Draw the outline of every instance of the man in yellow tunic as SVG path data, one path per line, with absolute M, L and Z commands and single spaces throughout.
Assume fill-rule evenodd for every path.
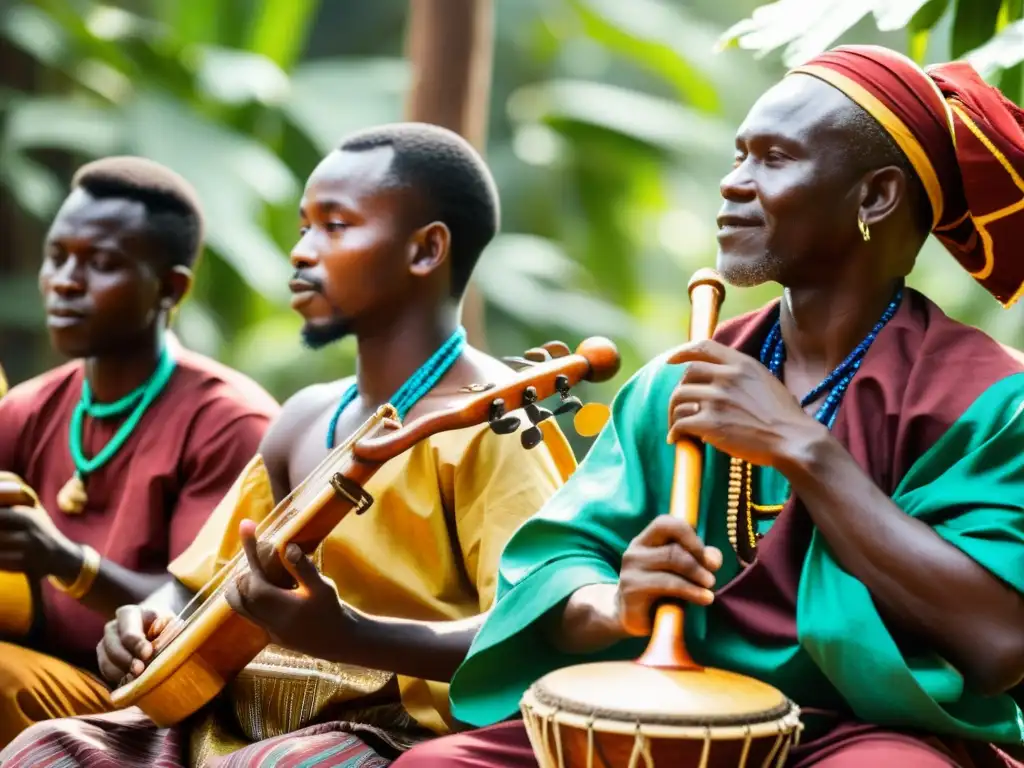
M 575 467 L 572 452 L 558 428 L 545 420 L 545 443 L 528 452 L 515 435 L 497 435 L 486 425 L 433 436 L 383 467 L 366 486 L 375 503 L 365 514 L 347 516 L 311 559 L 291 552 L 305 591 L 281 590 L 263 576 L 253 534 L 254 524 L 318 465 L 330 448 L 355 431 L 383 402 L 391 402 L 406 421 L 440 407 L 448 396 L 468 384 L 508 380 L 511 369 L 467 345 L 459 321 L 461 297 L 479 255 L 498 229 L 498 194 L 482 160 L 465 141 L 447 130 L 419 124 L 398 124 L 351 135 L 313 171 L 301 203 L 301 239 L 292 251 L 294 307 L 305 319 L 303 337 L 314 348 L 352 334 L 358 342 L 358 374 L 353 378 L 304 389 L 287 402 L 256 457 L 186 552 L 169 566 L 177 581 L 138 606 L 122 607 L 99 649 L 100 668 L 111 681 L 141 673 L 153 650 L 146 637 L 243 545 L 254 571 L 228 587 L 231 606 L 268 630 L 273 642 L 189 728 L 156 729 L 138 710 L 44 723 L 31 729 L 0 755 L 3 765 L 26 766 L 63 757 L 83 765 L 275 765 L 284 758 L 290 764 L 382 766 L 412 744 L 450 729 L 447 683 L 466 652 L 495 594 L 497 561 L 510 534 L 555 492 Z

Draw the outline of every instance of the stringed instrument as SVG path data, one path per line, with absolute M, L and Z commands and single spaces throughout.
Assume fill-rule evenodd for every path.
M 662 602 L 657 607 L 652 634 L 645 652 L 635 661 L 586 663 L 559 669 L 539 679 L 524 694 L 520 706 L 533 751 L 541 768 L 654 768 L 658 765 L 676 768 L 744 768 L 754 766 L 781 768 L 801 731 L 798 707 L 775 687 L 741 674 L 701 666 L 689 655 L 684 642 L 684 611 L 678 603 Z M 698 527 L 704 445 L 698 440 L 686 437 L 677 443 L 669 514 Z M 702 269 L 689 282 L 691 305 L 690 340 L 704 340 L 712 337 L 726 289 L 715 270 Z
M 33 619 L 33 588 L 27 577 L 21 573 L 9 572 L 0 572 L 0 637 L 19 639 L 29 634 Z M 47 525 L 53 525 L 47 514 L 40 504 L 35 492 L 16 475 L 5 471 L 0 471 L 0 508 L 20 506 L 32 509 L 35 514 L 46 518 Z
M 617 374 L 621 362 L 615 345 L 607 339 L 596 337 L 583 340 L 573 355 L 565 345 L 555 341 L 510 361 L 519 369 L 508 382 L 471 385 L 460 390 L 447 407 L 422 415 L 402 426 L 391 404 L 384 405 L 348 439 L 331 451 L 319 466 L 256 528 L 257 542 L 271 545 L 275 555 L 273 580 L 292 584 L 283 555 L 285 547 L 294 542 L 310 555 L 348 513 L 365 514 L 374 502 L 364 487 L 382 465 L 433 435 L 487 423 L 498 435 L 518 432 L 522 420 L 514 412 L 521 410 L 533 425 L 519 433 L 524 449 L 538 445 L 544 436 L 536 424 L 559 413 L 575 412 L 578 423 L 588 410 L 569 390 L 581 381 L 601 382 Z M 265 630 L 232 611 L 224 596 L 229 584 L 249 569 L 244 553 L 239 551 L 152 641 L 154 653 L 143 674 L 114 690 L 110 696 L 116 708 L 138 706 L 159 726 L 173 726 L 208 703 L 271 642 Z M 540 406 L 539 402 L 558 393 L 562 402 L 553 412 Z M 592 432 L 593 423 L 581 425 Z

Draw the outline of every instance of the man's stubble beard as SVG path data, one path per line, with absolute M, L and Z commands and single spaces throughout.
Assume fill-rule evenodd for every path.
M 722 269 L 722 277 L 729 285 L 740 288 L 749 288 L 758 286 L 771 281 L 777 281 L 781 274 L 784 260 L 776 254 L 769 250 L 760 259 L 750 259 L 734 260 Z
M 345 339 L 353 333 L 352 324 L 348 319 L 341 317 L 336 317 L 325 323 L 313 324 L 308 322 L 303 325 L 301 332 L 302 344 L 309 349 L 315 351 Z

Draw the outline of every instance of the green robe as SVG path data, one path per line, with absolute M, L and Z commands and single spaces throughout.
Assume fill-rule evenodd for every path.
M 792 500 L 761 543 L 757 563 L 744 574 L 727 539 L 725 519 L 729 457 L 706 446 L 701 493 L 700 536 L 725 554 L 713 607 L 687 606 L 686 643 L 693 656 L 704 665 L 734 670 L 772 684 L 802 706 L 843 711 L 864 722 L 1004 744 L 1024 742 L 1024 716 L 1009 693 L 987 698 L 965 689 L 962 675 L 935 652 L 908 651 L 884 624 L 865 586 L 841 567 L 799 503 Z M 1020 365 L 983 334 L 951 321 L 922 296 L 911 291 L 908 300 L 876 341 L 847 394 L 834 433 L 904 512 L 917 518 L 1017 590 L 1024 591 L 1024 378 Z M 634 376 L 615 397 L 611 418 L 571 480 L 510 540 L 501 561 L 497 603 L 452 682 L 451 697 L 455 718 L 478 727 L 516 716 L 521 695 L 532 682 L 554 669 L 587 661 L 636 658 L 647 641 L 625 641 L 593 656 L 561 654 L 545 641 L 539 620 L 584 585 L 616 582 L 621 558 L 631 540 L 669 506 L 675 449 L 666 443 L 668 401 L 684 369 L 657 358 Z M 727 324 L 719 337 L 753 355 L 777 310 L 770 308 Z M 776 614 L 787 613 L 791 629 L 769 618 L 744 623 L 757 601 L 777 602 Z M 950 366 L 958 363 L 957 351 L 970 356 L 960 377 L 929 356 L 933 349 L 943 350 Z M 762 493 L 779 487 L 777 479 L 764 475 Z M 787 592 L 786 579 L 792 581 L 790 602 L 772 597 Z

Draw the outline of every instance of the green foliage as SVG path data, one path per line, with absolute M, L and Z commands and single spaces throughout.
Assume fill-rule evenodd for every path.
M 603 334 L 617 340 L 624 355 L 621 375 L 583 395 L 605 399 L 648 358 L 683 340 L 688 309 L 684 286 L 693 270 L 714 262 L 718 181 L 729 165 L 734 130 L 751 104 L 785 69 L 770 59 L 715 47 L 751 49 L 760 56 L 783 47 L 786 63 L 817 52 L 847 34 L 858 41 L 905 42 L 919 57 L 945 55 L 937 38 L 972 47 L 972 61 L 1020 98 L 1021 0 L 896 0 L 785 0 L 755 9 L 752 0 L 738 0 L 725 11 L 717 0 L 520 0 L 497 4 L 494 82 L 487 155 L 503 197 L 503 234 L 484 255 L 475 281 L 487 303 L 488 345 L 497 354 L 514 354 L 555 337 L 573 345 L 586 335 Z M 209 238 L 194 292 L 176 323 L 182 341 L 256 377 L 281 399 L 305 384 L 346 374 L 353 369 L 352 345 L 313 354 L 297 344 L 298 319 L 287 305 L 288 252 L 296 237 L 295 209 L 304 181 L 316 163 L 347 131 L 400 118 L 411 79 L 393 3 L 339 4 L 300 0 L 174 0 L 112 4 L 114 0 L 21 0 L 0 16 L 0 34 L 38 62 L 42 76 L 32 93 L 0 90 L 0 183 L 26 216 L 47 222 L 64 196 L 71 167 L 109 153 L 143 154 L 177 169 L 197 187 L 206 208 Z M 911 278 L 952 313 L 1010 342 L 1022 342 L 1020 314 L 1002 311 L 934 244 Z M 42 329 L 32 274 L 4 274 L 0 290 L 0 325 Z M 768 287 L 731 293 L 723 312 L 727 317 L 751 309 L 776 294 Z M 726 23 L 751 11 L 753 15 L 722 35 Z
M 884 32 L 906 30 L 908 53 L 921 64 L 926 62 L 930 34 L 945 27 L 946 38 L 936 59 L 967 59 L 999 86 L 1001 77 L 1016 77 L 1024 58 L 1023 32 L 1017 23 L 1022 17 L 1022 0 L 779 0 L 754 8 L 750 16 L 737 22 L 720 37 L 719 44 L 722 48 L 737 47 L 754 52 L 760 58 L 784 46 L 782 57 L 786 66 L 796 65 L 836 44 L 864 19 L 873 18 L 878 30 Z M 1011 97 L 1019 100 L 1019 92 Z

